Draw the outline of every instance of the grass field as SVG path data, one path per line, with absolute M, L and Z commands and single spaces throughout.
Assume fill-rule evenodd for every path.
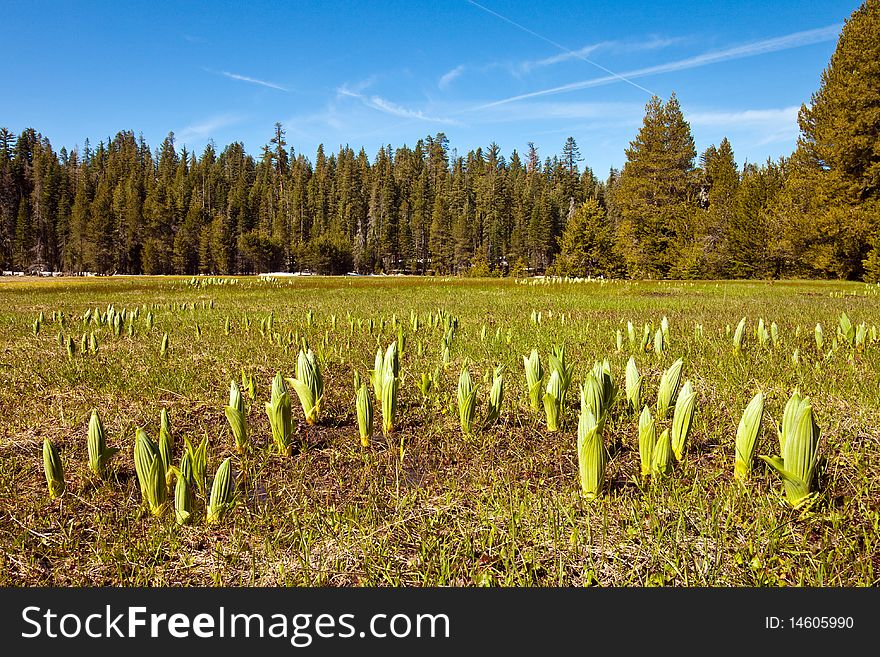
M 134 278 L 2 280 L 0 292 L 0 585 L 222 585 L 787 586 L 877 586 L 880 574 L 880 346 L 870 328 L 880 325 L 880 287 L 853 283 L 799 282 L 523 282 L 495 279 L 360 278 L 212 279 Z M 205 497 L 197 495 L 191 525 L 177 525 L 173 508 L 157 518 L 143 505 L 132 454 L 137 426 L 156 440 L 162 408 L 168 409 L 177 464 L 186 437 L 196 443 L 208 436 L 208 484 L 221 461 L 232 456 L 238 503 L 218 524 L 205 523 Z M 767 396 L 757 455 L 780 451 L 775 427 L 794 388 L 810 398 L 821 433 L 814 502 L 796 510 L 786 502 L 780 477 L 756 457 L 749 480 L 733 479 L 734 440 L 742 411 L 759 388 Z M 623 374 L 631 355 L 644 378 L 642 398 L 653 409 L 661 373 L 679 357 L 696 393 L 696 410 L 686 454 L 666 478 L 641 478 L 637 413 L 627 407 Z M 578 386 L 596 362 L 607 358 L 619 389 L 603 432 L 609 456 L 602 493 L 592 501 L 582 495 L 577 474 Z M 324 381 L 322 417 L 310 426 L 292 389 L 293 451 L 285 456 L 275 448 L 265 407 L 276 371 L 292 378 L 302 340 L 317 353 Z M 368 383 L 376 354 L 403 335 L 396 428 L 385 437 L 378 403 L 372 445 L 362 448 L 355 411 L 354 372 Z M 574 372 L 559 432 L 548 431 L 545 413 L 531 409 L 522 359 L 537 347 L 546 373 L 552 346 L 564 344 Z M 477 387 L 476 419 L 484 417 L 494 368 L 503 364 L 505 393 L 499 422 L 462 435 L 456 398 L 459 374 L 466 363 Z M 250 451 L 238 453 L 224 413 L 231 381 L 241 381 L 242 369 L 256 381 L 256 398 L 246 398 Z M 102 418 L 108 445 L 121 448 L 102 480 L 89 471 L 85 436 L 93 407 Z M 41 449 L 48 436 L 64 463 L 66 492 L 50 500 Z M 842 311 L 869 331 L 858 348 L 835 336 Z M 666 316 L 669 335 L 662 355 L 641 348 L 643 325 L 650 324 L 651 338 Z M 778 325 L 778 343 L 761 346 L 754 336 L 758 320 Z M 119 332 L 83 313 L 103 314 L 111 304 L 123 317 Z M 733 331 L 742 317 L 748 318 L 742 353 L 733 353 Z M 81 335 L 94 332 L 99 349 L 81 354 Z M 444 365 L 444 327 L 458 321 Z M 425 372 L 438 378 L 426 395 L 417 385 Z M 824 326 L 825 344 L 818 350 L 813 333 L 817 322 Z M 627 321 L 636 327 L 636 345 L 628 340 Z M 66 353 L 69 336 L 77 353 Z

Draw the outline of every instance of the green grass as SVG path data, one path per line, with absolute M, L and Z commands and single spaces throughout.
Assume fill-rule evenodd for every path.
M 838 315 L 845 310 L 855 324 L 880 325 L 880 287 L 851 283 L 799 282 L 598 282 L 525 284 L 496 279 L 361 278 L 229 279 L 227 284 L 190 285 L 190 278 L 128 278 L 1 281 L 0 297 L 0 585 L 332 585 L 859 586 L 880 584 L 880 344 L 832 349 Z M 138 425 L 156 441 L 162 407 L 168 408 L 178 463 L 186 436 L 195 443 L 209 436 L 208 483 L 222 460 L 232 455 L 240 503 L 218 525 L 205 525 L 205 499 L 197 499 L 192 526 L 175 526 L 173 510 L 157 520 L 142 504 L 131 453 Z M 822 433 L 817 501 L 806 512 L 786 504 L 780 479 L 756 458 L 751 479 L 743 485 L 733 479 L 733 443 L 740 414 L 759 387 L 768 396 L 757 455 L 778 452 L 775 425 L 794 386 L 810 398 Z M 644 378 L 642 397 L 653 408 L 661 372 L 680 356 L 698 397 L 686 458 L 658 484 L 640 481 L 636 414 L 626 409 L 623 371 L 631 354 Z M 603 495 L 590 503 L 580 495 L 576 450 L 578 387 L 596 360 L 609 360 L 619 391 L 604 433 L 611 454 Z M 290 457 L 277 454 L 264 408 L 275 372 L 294 377 L 298 340 L 305 338 L 318 355 L 326 387 L 320 424 L 308 426 L 293 389 L 294 451 Z M 375 434 L 369 450 L 359 446 L 353 371 L 368 383 L 376 352 L 398 337 L 391 320 L 395 313 L 404 333 L 397 430 L 386 438 L 381 430 L 381 405 L 375 402 Z M 536 346 L 546 372 L 552 345 L 564 343 L 575 368 L 561 432 L 547 432 L 544 416 L 530 411 L 522 359 Z M 56 337 L 60 330 L 80 345 L 84 311 L 109 306 L 139 311 L 132 336 L 89 324 L 99 340 L 99 352 L 70 359 Z M 257 399 L 246 399 L 251 451 L 238 455 L 224 413 L 231 379 L 240 381 L 242 368 L 257 378 Z M 96 480 L 87 467 L 86 432 L 92 407 L 102 415 L 108 446 L 123 448 L 110 463 L 107 481 Z M 459 373 L 465 361 L 478 389 L 476 430 L 466 438 L 460 431 L 456 395 Z M 40 453 L 47 435 L 57 444 L 66 470 L 67 490 L 61 500 L 49 500 Z M 670 343 L 661 358 L 628 345 L 626 323 L 632 320 L 639 340 L 644 322 L 658 328 L 663 315 L 670 321 Z M 481 430 L 495 365 L 505 365 L 505 399 L 499 424 Z M 448 367 L 441 365 L 443 325 L 428 326 L 428 316 L 441 310 L 458 319 Z M 771 350 L 758 347 L 754 332 L 759 316 L 779 326 L 780 344 Z M 743 354 L 733 353 L 732 332 L 743 315 L 749 318 Z M 416 380 L 439 369 L 439 387 L 423 399 Z M 817 321 L 825 328 L 825 354 L 817 351 L 812 333 Z M 276 337 L 260 335 L 260 322 L 272 312 Z M 171 345 L 166 359 L 158 352 L 167 331 Z M 38 336 L 32 330 L 39 311 L 46 316 Z M 616 330 L 624 332 L 624 350 L 616 352 Z M 420 317 L 417 333 L 410 324 L 411 311 Z M 52 319 L 53 311 L 64 312 L 64 326 Z M 146 311 L 154 314 L 154 327 L 146 330 Z

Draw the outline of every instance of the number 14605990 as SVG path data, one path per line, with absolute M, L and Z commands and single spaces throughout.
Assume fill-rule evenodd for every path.
M 774 616 L 765 616 L 765 628 L 770 629 L 851 629 L 854 625 L 854 621 L 853 617 L 845 616 L 794 616 L 786 618 L 782 618 Z

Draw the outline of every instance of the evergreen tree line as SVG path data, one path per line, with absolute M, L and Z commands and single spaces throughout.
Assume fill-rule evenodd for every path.
M 154 152 L 134 132 L 123 131 L 93 147 L 55 152 L 47 138 L 30 128 L 17 136 L 0 128 L 0 267 L 5 270 L 167 274 L 221 274 L 308 270 L 320 273 L 371 272 L 427 274 L 520 275 L 544 271 L 561 275 L 696 278 L 816 277 L 876 280 L 880 277 L 880 13 L 880 0 L 866 0 L 846 23 L 819 90 L 799 112 L 800 138 L 792 156 L 739 166 L 727 138 L 697 156 L 690 129 L 674 93 L 665 103 L 655 96 L 648 102 L 642 127 L 626 151 L 626 165 L 600 180 L 582 161 L 576 141 L 570 136 L 559 154 L 542 159 L 531 142 L 524 157 L 515 151 L 506 158 L 495 143 L 458 156 L 442 132 L 418 141 L 414 147 L 383 148 L 372 158 L 347 146 L 328 156 L 320 145 L 313 161 L 288 146 L 281 123 L 256 159 L 237 141 L 218 153 L 211 142 L 200 155 L 177 146 L 171 132 Z

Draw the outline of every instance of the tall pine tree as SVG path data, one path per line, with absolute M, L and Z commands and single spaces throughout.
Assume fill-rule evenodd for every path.
M 656 96 L 649 101 L 641 130 L 626 150 L 627 160 L 614 191 L 614 204 L 620 216 L 617 239 L 618 247 L 624 258 L 629 275 L 635 277 L 664 277 L 678 264 L 691 236 L 696 197 L 692 175 L 696 153 L 689 125 L 684 119 L 677 97 L 673 94 L 665 104 Z
M 793 161 L 790 182 L 786 185 L 788 222 L 796 225 L 802 239 L 799 245 L 804 267 L 810 274 L 846 278 L 858 278 L 866 273 L 871 280 L 880 276 L 876 263 L 880 260 L 880 162 L 880 8 L 880 0 L 865 0 L 846 22 L 828 66 L 822 74 L 820 89 L 813 95 L 809 106 L 802 106 L 799 116 L 801 135 Z

